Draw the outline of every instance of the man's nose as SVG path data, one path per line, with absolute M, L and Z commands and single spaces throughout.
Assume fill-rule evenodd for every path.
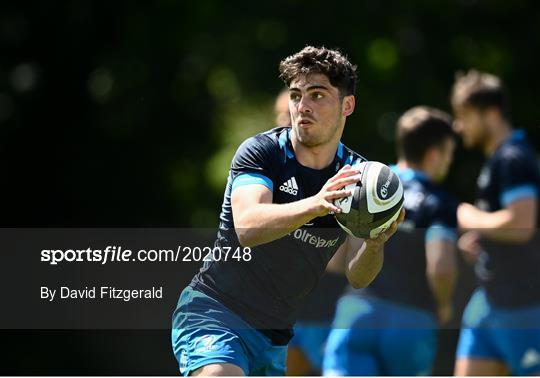
M 303 96 L 299 102 L 298 107 L 298 111 L 302 113 L 311 113 L 312 111 L 311 105 L 308 98 L 304 96 Z

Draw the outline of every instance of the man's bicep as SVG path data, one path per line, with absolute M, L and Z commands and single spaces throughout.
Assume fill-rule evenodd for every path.
M 537 227 L 537 221 L 538 201 L 537 197 L 531 197 L 527 197 L 516 200 L 508 204 L 505 208 L 511 213 L 511 217 L 515 221 L 511 223 L 516 224 L 516 228 L 520 228 L 533 229 Z
M 231 203 L 234 219 L 239 219 L 246 210 L 258 204 L 265 203 L 272 203 L 273 195 L 272 191 L 267 186 L 260 184 L 251 184 L 249 185 L 242 185 L 233 189 L 231 196 Z

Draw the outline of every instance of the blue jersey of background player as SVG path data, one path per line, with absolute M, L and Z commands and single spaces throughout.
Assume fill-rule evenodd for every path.
M 462 137 L 466 147 L 478 147 L 488 158 L 478 178 L 476 206 L 464 203 L 459 206 L 457 215 L 460 229 L 468 230 L 459 240 L 459 246 L 472 258 L 476 260 L 475 270 L 480 287 L 472 296 L 464 313 L 461 332 L 457 350 L 456 375 L 501 375 L 510 373 L 518 375 L 540 374 L 540 245 L 536 230 L 538 219 L 538 196 L 540 192 L 540 172 L 535 154 L 522 131 L 512 129 L 507 108 L 507 101 L 500 79 L 492 75 L 475 71 L 471 71 L 458 77 L 453 87 L 452 103 L 456 116 L 456 126 Z
M 450 116 L 438 110 L 426 107 L 414 107 L 399 118 L 397 135 L 399 162 L 393 168 L 399 175 L 404 187 L 406 216 L 393 239 L 385 246 L 385 260 L 383 269 L 367 288 L 360 290 L 349 289 L 338 303 L 333 328 L 328 338 L 323 367 L 324 375 L 430 375 L 436 349 L 437 316 L 441 322 L 448 322 L 452 311 L 452 298 L 456 275 L 455 242 L 457 203 L 435 183 L 444 180 L 452 160 L 455 143 Z
M 232 162 L 224 201 L 216 246 L 234 251 L 239 247 L 251 247 L 248 257 L 241 262 L 233 258 L 206 263 L 181 295 L 173 319 L 172 342 L 182 375 L 284 375 L 286 348 L 297 309 L 304 297 L 312 290 L 330 258 L 340 248 L 346 249 L 350 257 L 345 273 L 353 285 L 363 287 L 371 281 L 381 268 L 383 243 L 397 230 L 397 222 L 376 239 L 363 240 L 344 235 L 331 213 L 341 211 L 332 203 L 336 199 L 351 195 L 350 190 L 341 190 L 344 186 L 360 181 L 359 172 L 350 166 L 359 157 L 340 143 L 346 119 L 354 110 L 355 67 L 338 51 L 308 46 L 280 63 L 281 76 L 289 88 L 289 100 L 292 128 L 279 128 L 250 138 L 240 146 Z

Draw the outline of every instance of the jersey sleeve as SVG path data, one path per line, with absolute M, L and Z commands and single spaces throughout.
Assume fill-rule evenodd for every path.
M 272 163 L 275 159 L 275 155 L 272 154 L 271 140 L 265 140 L 263 136 L 257 136 L 248 139 L 240 145 L 232 161 L 231 167 L 232 191 L 241 186 L 250 185 L 263 185 L 273 192 L 273 165 Z
M 451 198 L 432 198 L 432 209 L 425 236 L 425 243 L 436 241 L 446 241 L 455 242 L 457 239 L 457 202 Z
M 523 151 L 513 147 L 504 153 L 500 162 L 498 173 L 498 177 L 500 185 L 499 201 L 502 206 L 506 207 L 513 202 L 525 198 L 538 198 L 538 194 L 539 189 L 534 180 L 538 176 L 536 160 L 535 156 L 529 156 Z

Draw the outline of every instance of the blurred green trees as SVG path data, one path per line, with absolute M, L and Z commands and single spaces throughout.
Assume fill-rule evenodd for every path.
M 388 162 L 394 159 L 393 139 L 394 123 L 401 112 L 419 103 L 448 109 L 448 92 L 456 70 L 474 67 L 502 75 L 510 91 L 515 124 L 524 127 L 539 148 L 537 93 L 540 89 L 538 46 L 540 35 L 540 13 L 534 1 L 477 0 L 392 2 L 375 0 L 344 3 L 293 0 L 263 3 L 216 1 L 186 2 L 164 1 L 146 2 L 81 1 L 31 4 L 22 2 L 0 5 L 0 166 L 4 174 L 2 194 L 7 204 L 2 214 L 4 225 L 216 226 L 228 167 L 233 154 L 240 141 L 259 131 L 273 127 L 272 101 L 283 85 L 277 77 L 278 61 L 308 44 L 341 48 L 358 67 L 357 110 L 348 122 L 343 142 L 369 158 Z M 447 185 L 461 199 L 471 199 L 479 157 L 476 153 L 460 152 Z

